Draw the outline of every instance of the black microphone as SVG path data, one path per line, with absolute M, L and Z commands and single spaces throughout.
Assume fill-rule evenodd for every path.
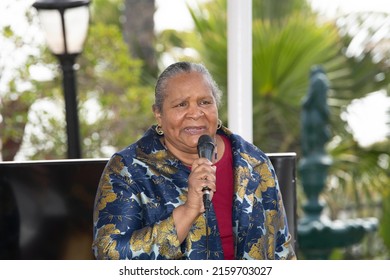
M 208 135 L 202 135 L 198 140 L 198 144 L 197 146 L 199 158 L 206 158 L 210 161 L 212 161 L 212 157 L 214 152 L 215 146 L 213 139 Z M 209 209 L 211 201 L 210 198 L 210 190 L 208 187 L 204 187 L 202 191 L 203 191 L 203 197 L 204 207 L 207 211 Z

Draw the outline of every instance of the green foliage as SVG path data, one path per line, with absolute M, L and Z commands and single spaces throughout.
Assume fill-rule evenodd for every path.
M 273 152 L 297 151 L 297 139 L 299 139 L 299 129 L 290 129 L 294 127 L 299 128 L 299 114 L 301 100 L 307 91 L 309 71 L 313 65 L 322 64 L 324 68 L 329 70 L 327 62 L 338 56 L 337 51 L 338 40 L 337 31 L 332 25 L 316 26 L 315 17 L 310 16 L 303 17 L 299 14 L 294 14 L 284 20 L 283 26 L 268 21 L 258 20 L 254 21 L 253 81 L 253 88 L 254 118 L 256 125 L 254 129 L 254 142 L 268 151 Z M 285 118 L 286 114 L 291 117 Z
M 390 192 L 387 188 L 386 192 L 383 197 L 383 213 L 382 213 L 380 226 L 379 233 L 380 233 L 385 245 L 389 250 L 390 252 Z M 387 256 L 390 257 L 390 254 Z
M 78 68 L 76 72 L 80 123 L 83 157 L 108 157 L 116 150 L 124 147 L 137 139 L 153 121 L 153 116 L 151 108 L 153 100 L 153 86 L 143 85 L 140 78 L 143 61 L 132 58 L 124 41 L 120 27 L 120 10 L 122 2 L 118 0 L 98 0 L 91 3 L 92 18 L 88 36 L 82 53 L 77 59 Z M 62 75 L 56 59 L 46 48 L 37 46 L 35 53 L 27 59 L 25 64 L 19 67 L 9 83 L 8 89 L 1 101 L 1 115 L 3 120 L 0 124 L 3 147 L 3 159 L 12 160 L 21 147 L 26 159 L 50 159 L 66 157 L 67 144 L 64 115 L 64 106 L 62 86 Z M 33 80 L 30 74 L 31 67 L 41 66 L 49 70 L 54 77 L 46 81 L 39 81 Z M 16 49 L 22 44 L 28 45 L 23 38 L 14 34 L 11 28 L 5 28 L 3 36 L 13 43 Z M 30 84 L 28 89 L 20 90 L 16 85 L 22 83 Z M 14 105 L 10 106 L 12 100 Z M 8 141 L 10 145 L 5 146 Z
M 12 29 L 9 25 L 5 26 L 4 25 L 2 32 L 3 36 L 6 38 L 12 38 L 14 35 L 14 33 Z
M 96 23 L 101 23 L 105 25 L 111 25 L 115 26 L 120 29 L 121 28 L 121 24 L 120 20 L 122 16 L 123 5 L 123 0 L 92 0 L 91 11 L 92 16 L 91 21 L 93 26 Z
M 109 157 L 113 151 L 125 147 L 140 137 L 153 120 L 151 109 L 153 98 L 153 88 L 141 86 L 140 77 L 142 62 L 131 58 L 126 45 L 122 38 L 121 32 L 116 25 L 107 25 L 100 23 L 96 23 L 90 26 L 88 38 L 82 55 L 78 58 L 79 68 L 77 72 L 79 112 L 83 157 Z M 31 158 L 49 157 L 64 157 L 66 142 L 65 135 L 56 133 L 60 128 L 60 122 L 52 117 L 42 133 L 50 136 L 52 145 L 40 145 L 39 138 L 32 133 L 30 140 L 38 150 Z M 61 103 L 56 105 L 61 107 Z
M 90 35 L 83 55 L 80 60 L 80 77 L 79 81 L 80 89 L 84 94 L 80 96 L 80 102 L 84 103 L 94 99 L 99 108 L 99 122 L 92 125 L 86 132 L 84 136 L 84 145 L 91 143 L 87 150 L 96 151 L 96 145 L 110 145 L 117 148 L 121 148 L 136 140 L 146 129 L 153 122 L 153 117 L 151 109 L 154 95 L 152 87 L 146 87 L 141 85 L 141 73 L 142 61 L 131 58 L 127 47 L 122 38 L 121 31 L 115 26 L 110 26 L 102 24 L 96 24 L 90 28 Z M 100 56 L 103 52 L 104 57 Z
M 296 0 L 289 1 L 281 0 L 271 0 L 273 1 L 265 0 L 259 1 L 252 1 L 253 9 L 253 17 L 257 19 L 257 18 L 265 21 L 271 21 L 275 24 L 283 25 L 283 20 L 288 17 L 292 14 L 296 13 L 311 14 L 310 7 L 308 1 Z
M 362 148 L 353 139 L 342 139 L 337 137 L 332 144 L 331 155 L 334 159 L 334 163 L 331 170 L 332 178 L 329 183 L 329 192 L 339 192 L 333 195 L 335 197 L 339 196 L 339 207 L 350 207 L 352 202 L 358 207 L 370 203 L 374 204 L 381 200 L 381 195 L 386 193 L 387 186 L 389 178 L 388 174 L 389 150 L 389 145 L 388 141 L 374 145 L 368 148 Z M 345 197 L 354 198 L 351 200 L 345 200 Z M 361 212 L 358 214 L 366 216 L 367 214 Z M 340 196 L 342 193 L 344 197 Z
M 28 35 L 30 26 L 24 34 L 15 33 L 11 25 L 6 25 L 0 30 L 0 34 L 3 48 L 0 54 L 0 80 L 1 84 L 0 101 L 0 130 L 1 156 L 3 160 L 13 160 L 21 146 L 24 135 L 26 125 L 28 121 L 28 115 L 29 109 L 36 99 L 42 96 L 41 88 L 31 78 L 31 72 L 34 66 L 39 65 L 39 56 L 35 56 L 31 54 L 31 48 L 37 47 L 34 42 Z M 21 57 L 25 57 L 25 62 L 19 65 L 12 63 L 18 61 Z
M 200 53 L 201 59 L 208 68 L 223 91 L 226 92 L 227 86 L 227 35 L 226 16 L 227 18 L 226 10 L 227 8 L 226 1 L 217 0 L 213 1 L 207 2 L 201 6 L 191 8 L 189 10 L 195 25 L 195 29 L 196 33 L 194 34 L 199 42 L 195 47 L 199 45 L 198 52 Z

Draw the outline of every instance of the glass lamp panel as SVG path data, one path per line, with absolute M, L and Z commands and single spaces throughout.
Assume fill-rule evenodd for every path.
M 65 26 L 67 42 L 68 53 L 70 54 L 81 53 L 83 49 L 83 45 L 87 35 L 89 23 L 89 10 L 88 6 L 82 6 L 80 7 L 67 9 L 64 14 L 65 22 Z
M 57 10 L 39 10 L 39 13 L 38 13 L 41 25 L 44 31 L 47 44 L 50 50 L 55 54 L 62 54 L 65 52 L 64 47 L 64 41 L 62 29 L 61 16 L 60 12 Z

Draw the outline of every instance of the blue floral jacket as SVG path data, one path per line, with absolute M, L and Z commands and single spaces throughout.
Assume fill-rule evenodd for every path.
M 94 241 L 92 247 L 96 259 L 188 259 L 192 260 L 207 259 L 223 259 L 223 252 L 215 214 L 212 206 L 209 212 L 207 223 L 204 214 L 200 216 L 193 225 L 185 241 L 181 245 L 178 239 L 172 215 L 174 208 L 184 203 L 186 199 L 189 169 L 166 150 L 160 141 L 159 136 L 152 126 L 140 140 L 112 156 L 103 172 L 96 195 L 94 213 Z M 286 217 L 275 172 L 267 156 L 255 146 L 247 142 L 237 135 L 233 134 L 225 127 L 217 131 L 227 136 L 232 144 L 234 176 L 233 227 L 235 242 L 235 259 L 295 259 L 295 254 L 292 248 Z M 206 224 L 208 227 L 208 238 L 206 234 Z

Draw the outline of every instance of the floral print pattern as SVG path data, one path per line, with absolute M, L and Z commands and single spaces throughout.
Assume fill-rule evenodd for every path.
M 201 215 L 194 223 L 185 241 L 180 245 L 172 215 L 173 210 L 178 206 L 185 203 L 186 199 L 189 169 L 167 151 L 161 143 L 160 137 L 152 126 L 140 140 L 112 156 L 103 171 L 96 195 L 94 213 L 94 241 L 92 246 L 96 259 L 223 259 L 223 252 L 215 214 L 212 205 L 206 222 L 205 216 Z M 275 172 L 267 156 L 258 148 L 223 127 L 217 132 L 228 137 L 232 143 L 235 194 L 233 204 L 233 231 L 235 239 L 235 259 L 296 259 L 295 254 L 292 248 L 285 213 Z M 206 238 L 206 225 L 209 236 Z

